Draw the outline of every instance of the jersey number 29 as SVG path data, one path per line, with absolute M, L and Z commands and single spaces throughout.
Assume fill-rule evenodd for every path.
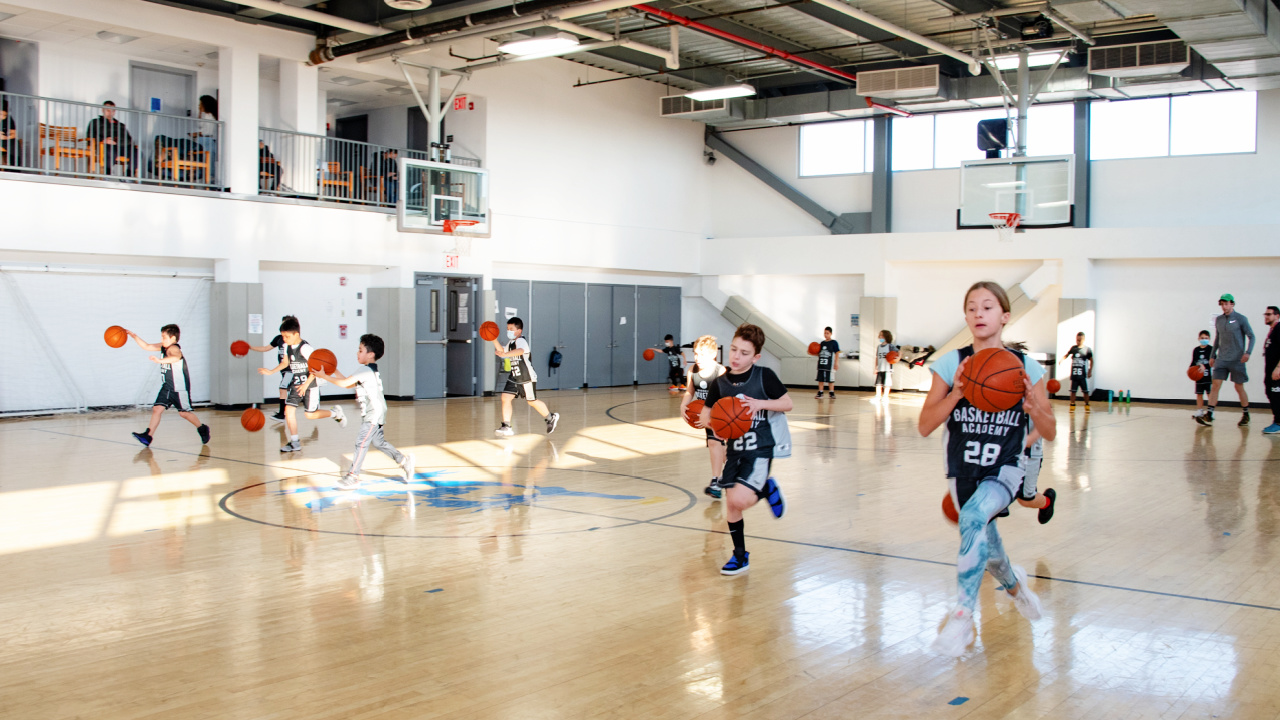
M 746 451 L 753 451 L 757 449 L 757 437 L 755 432 L 751 431 L 734 440 L 732 448 L 737 452 Z
M 981 444 L 976 441 L 970 441 L 965 444 L 964 462 L 972 464 L 976 464 L 985 467 L 994 465 L 998 461 L 1001 451 L 1001 446 L 993 443 Z

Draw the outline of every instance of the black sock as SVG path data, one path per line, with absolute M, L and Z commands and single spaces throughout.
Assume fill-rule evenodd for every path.
M 731 537 L 733 542 L 735 555 L 741 556 L 745 556 L 744 520 L 740 520 L 736 522 L 729 522 L 728 525 Z
M 286 399 L 278 399 L 278 404 L 279 408 L 278 411 L 280 415 L 283 415 L 286 403 Z

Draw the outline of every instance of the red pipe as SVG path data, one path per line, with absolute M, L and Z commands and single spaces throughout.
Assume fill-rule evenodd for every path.
M 856 83 L 856 76 L 826 65 L 745 38 L 647 4 L 639 4 L 632 7 L 638 10 L 722 39 L 769 54 L 792 63 L 800 65 Z

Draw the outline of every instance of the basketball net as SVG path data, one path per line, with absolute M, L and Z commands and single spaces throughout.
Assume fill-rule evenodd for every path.
M 455 242 L 454 249 L 449 253 L 461 256 L 470 256 L 471 252 L 472 238 L 467 236 L 459 235 L 453 235 L 458 228 L 473 226 L 479 224 L 479 221 L 473 220 L 451 219 L 445 219 L 443 222 L 443 228 L 445 233 L 454 236 Z
M 997 232 L 999 241 L 1004 242 L 1011 242 L 1021 219 L 1020 213 L 990 213 L 989 217 L 993 226 Z

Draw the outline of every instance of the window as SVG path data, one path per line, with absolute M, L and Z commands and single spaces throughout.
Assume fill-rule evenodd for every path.
M 1005 109 L 995 109 L 936 114 L 893 119 L 893 167 L 895 171 L 927 169 L 958 168 L 963 161 L 984 158 L 986 154 L 977 148 L 977 123 L 982 120 L 1006 117 Z M 1064 155 L 1074 153 L 1074 110 L 1071 104 L 1036 105 L 1030 108 L 1028 120 L 1028 156 Z M 1015 135 L 1011 127 L 1010 142 L 1014 142 Z
M 1094 160 L 1253 152 L 1256 148 L 1256 132 L 1257 116 L 1256 93 L 1240 91 L 1207 93 L 1185 96 L 1093 103 L 1091 110 L 1091 139 L 1090 158 Z
M 869 122 L 862 120 L 805 125 L 800 127 L 800 151 L 799 176 L 804 177 L 852 174 L 871 172 L 872 168 L 870 145 L 873 141 Z
M 920 115 L 909 118 L 896 117 L 892 119 L 892 167 L 894 171 L 929 169 L 933 168 L 934 134 L 934 115 Z

